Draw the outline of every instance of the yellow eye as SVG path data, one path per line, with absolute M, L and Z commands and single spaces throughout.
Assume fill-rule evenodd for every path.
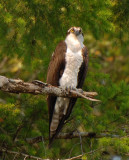
M 71 32 L 74 32 L 74 29 L 71 29 Z

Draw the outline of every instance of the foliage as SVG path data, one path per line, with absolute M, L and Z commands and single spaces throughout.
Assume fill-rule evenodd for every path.
M 118 135 L 122 138 L 114 137 L 116 138 L 106 137 L 96 139 L 94 138 L 83 138 L 82 143 L 84 155 L 82 159 L 98 159 L 101 157 L 117 154 L 123 156 L 127 155 L 129 152 L 129 140 L 127 136 L 129 131 L 129 78 L 128 74 L 129 62 L 128 45 L 129 29 L 128 31 L 129 17 L 128 0 L 121 1 L 115 0 L 97 0 L 90 1 L 86 0 L 78 0 L 74 1 L 68 0 L 63 1 L 51 0 L 41 1 L 43 0 L 34 0 L 30 1 L 26 0 L 18 1 L 20 0 L 0 0 L 0 6 L 0 74 L 13 78 L 20 78 L 29 81 L 37 79 L 45 82 L 48 65 L 53 51 L 60 40 L 65 38 L 67 29 L 72 26 L 79 26 L 83 28 L 84 33 L 85 43 L 89 51 L 90 60 L 89 65 L 89 69 L 83 89 L 89 91 L 97 91 L 99 94 L 98 99 L 101 99 L 102 103 L 92 103 L 83 99 L 79 99 L 74 108 L 69 122 L 64 126 L 63 131 L 70 132 L 77 130 L 81 132 L 95 132 L 96 134 L 105 133 L 112 135 Z M 48 112 L 46 104 L 46 97 L 42 96 L 35 96 L 24 94 L 17 95 L 0 92 L 0 147 L 6 147 L 10 150 L 25 153 L 43 158 L 66 158 L 76 156 L 81 154 L 80 139 L 56 140 L 55 141 L 51 149 L 47 148 L 48 141 L 46 140 L 32 145 L 26 142 L 26 138 L 31 138 L 41 136 L 48 139 Z M 8 159 L 13 159 L 14 155 L 0 153 L 0 157 L 4 157 Z M 18 157 L 18 159 L 23 159 L 23 157 Z

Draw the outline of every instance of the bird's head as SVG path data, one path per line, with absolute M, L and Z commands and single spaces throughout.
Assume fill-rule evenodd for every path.
M 69 35 L 73 35 L 79 39 L 81 39 L 83 42 L 84 37 L 83 32 L 81 27 L 71 27 L 67 32 L 67 37 Z
M 74 34 L 76 36 L 82 35 L 83 36 L 82 28 L 80 27 L 72 27 L 67 31 L 67 35 L 70 34 Z

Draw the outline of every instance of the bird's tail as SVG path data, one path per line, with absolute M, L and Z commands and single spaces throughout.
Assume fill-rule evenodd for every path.
M 49 143 L 48 148 L 51 148 L 52 144 L 54 140 L 58 135 L 62 128 L 64 124 L 66 117 L 67 116 L 63 115 L 62 119 L 61 119 L 57 129 L 56 129 L 55 133 L 51 136 L 50 131 L 50 127 L 49 130 Z

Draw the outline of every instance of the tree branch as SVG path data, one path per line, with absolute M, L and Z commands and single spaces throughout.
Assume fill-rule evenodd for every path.
M 95 92 L 86 92 L 80 89 L 73 90 L 65 89 L 64 89 L 60 87 L 56 87 L 52 86 L 49 84 L 36 80 L 30 83 L 31 82 L 24 82 L 23 80 L 17 79 L 10 79 L 6 77 L 2 76 L 0 76 L 0 90 L 1 90 L 5 92 L 16 93 L 27 93 L 37 95 L 37 94 L 46 95 L 52 95 L 60 97 L 68 97 L 79 98 L 83 98 L 87 99 L 91 101 L 101 101 L 93 98 L 93 97 L 97 95 L 99 95 Z
M 59 135 L 55 138 L 58 139 L 66 139 L 79 138 L 79 136 L 89 138 L 100 138 L 107 137 L 116 138 L 120 138 L 123 136 L 113 134 L 103 133 L 97 134 L 94 132 L 79 132 L 81 133 L 75 132 L 71 132 L 73 133 L 59 133 Z M 41 142 L 43 138 L 42 136 L 37 136 L 39 137 L 30 138 L 26 138 L 26 142 L 30 143 L 31 144 L 37 143 Z M 46 140 L 49 138 L 45 138 Z
M 77 156 L 71 158 L 65 159 L 68 160 L 73 160 L 78 159 L 82 159 L 83 156 L 88 154 L 92 154 L 97 151 L 100 150 L 104 149 L 103 148 L 99 148 L 95 150 L 93 150 L 91 151 Z
M 44 159 L 30 155 L 28 155 L 24 153 L 17 152 L 8 150 L 4 148 L 0 148 L 0 151 L 3 152 L 11 154 L 14 154 L 16 156 L 20 156 L 20 155 L 26 158 L 23 159 L 29 158 L 30 159 L 42 160 L 46 160 Z M 48 158 L 47 160 L 49 160 Z
M 20 156 L 20 155 L 24 157 L 24 160 L 29 159 L 43 160 L 51 160 L 47 158 L 48 159 L 44 159 L 30 155 L 27 154 L 14 151 L 7 150 L 6 148 L 0 148 L 0 151 L 3 152 L 11 154 L 14 154 L 16 156 L 14 157 L 19 156 Z M 92 154 L 97 151 L 102 149 L 104 148 L 100 148 L 95 150 L 82 154 L 83 155 L 78 155 L 78 156 L 66 159 L 66 160 L 70 160 L 81 159 L 81 157 L 88 154 Z

